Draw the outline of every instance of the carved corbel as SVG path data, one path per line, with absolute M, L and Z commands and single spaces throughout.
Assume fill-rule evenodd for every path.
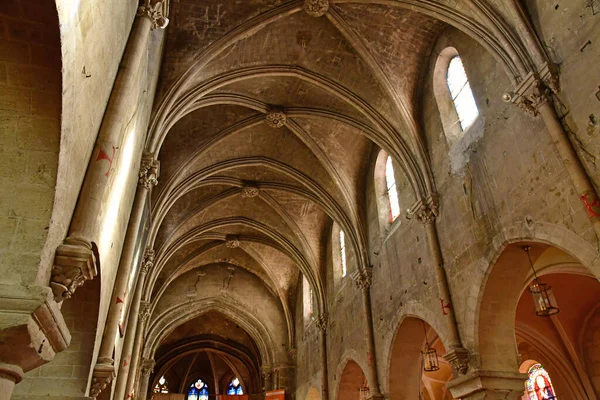
M 144 186 L 148 190 L 157 185 L 158 183 L 158 178 L 160 174 L 160 162 L 154 158 L 154 155 L 150 153 L 144 153 L 142 157 L 141 167 L 140 165 L 139 180 L 140 184 Z
M 90 390 L 90 398 L 96 399 L 100 394 L 103 390 L 107 388 L 113 380 L 115 376 L 115 372 L 114 365 L 110 364 L 96 364 L 93 371 L 92 380 L 92 384 Z
M 144 4 L 138 8 L 138 16 L 147 18 L 151 21 L 152 25 L 151 29 L 153 30 L 157 28 L 164 29 L 169 25 L 169 19 L 167 18 L 168 6 L 168 2 L 164 0 L 156 2 L 153 5 L 151 0 L 145 0 Z
M 521 83 L 517 87 L 515 92 L 505 92 L 502 99 L 506 102 L 510 102 L 516 105 L 526 113 L 534 117 L 538 115 L 538 111 L 540 106 L 551 100 L 551 94 L 556 93 L 560 90 L 558 72 L 556 67 L 547 63 L 538 73 L 529 73 Z
M 415 217 L 424 224 L 434 223 L 436 218 L 439 214 L 439 199 L 436 195 L 431 195 L 424 199 L 419 199 L 412 207 L 407 210 L 407 219 L 411 219 Z
M 67 238 L 56 250 L 53 268 L 51 273 L 50 286 L 53 292 L 55 301 L 59 302 L 72 297 L 77 288 L 83 285 L 85 281 L 93 279 L 97 274 L 96 257 L 92 249 L 91 243 L 82 239 Z
M 353 273 L 351 277 L 359 289 L 364 290 L 368 290 L 372 283 L 372 268 L 367 266 L 366 270 L 358 270 Z
M 142 361 L 141 370 L 142 376 L 146 377 L 144 378 L 149 378 L 154 369 L 155 364 L 155 360 L 153 359 L 143 359 Z

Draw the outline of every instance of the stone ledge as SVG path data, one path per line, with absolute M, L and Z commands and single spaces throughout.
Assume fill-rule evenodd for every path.
M 0 362 L 18 366 L 25 372 L 40 366 L 51 360 L 57 352 L 65 350 L 70 342 L 71 336 L 57 303 L 54 301 L 52 291 L 49 287 L 0 284 Z

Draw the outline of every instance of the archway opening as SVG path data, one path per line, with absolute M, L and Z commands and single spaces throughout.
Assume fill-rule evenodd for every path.
M 432 327 L 421 319 L 407 316 L 401 323 L 392 346 L 390 358 L 389 381 L 389 400 L 425 399 L 430 400 L 451 400 L 451 396 L 445 385 L 452 377 L 452 369 L 442 356 L 447 352 L 438 335 Z M 422 351 L 428 346 L 436 350 L 439 370 L 429 372 L 425 371 Z
M 529 374 L 532 363 L 521 363 L 520 360 L 535 360 L 552 378 L 553 391 L 556 398 L 584 399 L 596 398 L 599 392 L 593 383 L 599 379 L 591 361 L 599 355 L 593 337 L 600 332 L 600 314 L 597 309 L 600 302 L 600 282 L 577 260 L 558 248 L 538 243 L 517 243 L 506 247 L 500 255 L 491 270 L 482 299 L 478 331 L 482 369 Z M 548 317 L 536 315 L 536 308 L 529 288 L 534 278 L 534 270 L 538 277 L 552 288 L 559 313 Z M 532 391 L 528 389 L 524 378 L 523 400 L 537 400 Z M 532 268 L 528 261 L 524 246 L 531 246 Z
M 367 384 L 367 379 L 361 367 L 354 361 L 350 360 L 347 363 L 341 376 L 339 386 L 337 398 L 339 400 L 361 400 L 361 389 L 364 389 Z

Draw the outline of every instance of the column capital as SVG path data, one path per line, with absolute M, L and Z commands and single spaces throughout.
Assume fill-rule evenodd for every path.
M 464 375 L 467 373 L 469 365 L 469 354 L 467 350 L 461 347 L 452 349 L 445 354 L 443 358 L 447 360 L 453 368 L 454 376 Z
M 81 287 L 86 280 L 91 280 L 97 275 L 96 256 L 93 250 L 92 245 L 89 241 L 82 239 L 67 237 L 56 251 L 50 279 L 50 286 L 54 294 L 55 301 L 58 302 L 71 298 L 77 288 Z
M 152 269 L 154 265 L 155 253 L 153 249 L 149 247 L 145 250 L 142 263 L 141 272 L 145 274 L 146 274 Z
M 143 322 L 147 321 L 147 320 L 150 315 L 151 306 L 150 302 L 142 300 L 140 303 L 140 307 L 139 311 L 140 315 L 140 318 Z
M 538 115 L 539 107 L 551 100 L 551 96 L 552 92 L 557 93 L 560 89 L 557 67 L 555 65 L 546 63 L 538 73 L 531 72 L 519 83 L 514 92 L 507 92 L 503 94 L 503 101 L 512 103 L 516 105 L 525 112 L 534 117 Z
M 328 12 L 330 4 L 328 0 L 305 0 L 303 8 L 305 12 L 309 15 L 313 17 L 320 17 L 324 15 Z
M 358 270 L 353 273 L 351 277 L 359 289 L 363 290 L 368 290 L 372 283 L 372 267 L 368 267 L 364 270 Z
M 142 375 L 145 377 L 149 377 L 150 375 L 153 371 L 155 364 L 155 360 L 153 359 L 146 359 L 146 358 L 142 360 L 141 371 Z
M 160 174 L 160 162 L 154 158 L 154 153 L 143 153 L 142 158 L 139 174 L 139 181 L 142 186 L 149 190 L 158 184 L 158 178 Z
M 326 332 L 328 323 L 328 314 L 326 313 L 320 314 L 316 321 L 316 326 L 319 330 L 320 331 L 324 333 Z
M 423 199 L 420 199 L 407 210 L 407 218 L 411 219 L 415 217 L 420 220 L 423 224 L 427 224 L 434 223 L 436 218 L 439 214 L 439 197 L 436 195 L 430 195 Z
M 152 24 L 152 30 L 157 29 L 155 28 L 165 29 L 169 23 L 169 19 L 167 18 L 169 6 L 168 0 L 157 1 L 145 0 L 141 6 L 138 9 L 137 15 L 146 18 L 150 20 Z
M 479 370 L 467 375 L 461 376 L 449 382 L 447 386 L 453 397 L 468 400 L 495 400 L 499 399 L 512 400 L 516 400 L 520 399 L 524 392 L 524 384 L 529 375 L 516 372 L 483 371 Z

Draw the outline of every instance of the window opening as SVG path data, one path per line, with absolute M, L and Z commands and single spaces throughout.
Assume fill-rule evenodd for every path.
M 303 276 L 302 286 L 303 294 L 303 307 L 305 321 L 311 318 L 313 314 L 313 292 L 305 276 Z
M 227 395 L 244 395 L 243 390 L 239 380 L 236 376 L 229 384 L 228 386 Z
M 188 392 L 187 400 L 209 400 L 209 393 L 207 384 L 200 379 L 199 378 L 196 382 L 192 383 Z
M 557 399 L 551 380 L 549 375 L 542 365 L 538 363 L 531 366 L 528 372 L 529 377 L 526 383 L 527 393 L 529 397 L 529 400 L 548 400 Z
M 386 161 L 385 172 L 386 187 L 388 199 L 390 210 L 390 217 L 392 222 L 399 216 L 400 212 L 399 200 L 392 161 L 392 157 L 388 156 Z
M 345 240 L 345 236 L 344 232 L 340 229 L 339 237 L 340 249 L 341 261 L 342 273 L 342 277 L 345 277 L 347 274 L 347 262 L 346 257 Z
M 477 118 L 479 114 L 477 107 L 461 58 L 457 55 L 451 59 L 448 67 L 447 78 L 447 82 L 453 103 L 459 118 L 460 125 L 463 131 L 470 127 Z
M 168 383 L 163 375 L 159 380 L 157 384 L 155 386 L 153 390 L 154 393 L 169 393 L 168 384 Z

